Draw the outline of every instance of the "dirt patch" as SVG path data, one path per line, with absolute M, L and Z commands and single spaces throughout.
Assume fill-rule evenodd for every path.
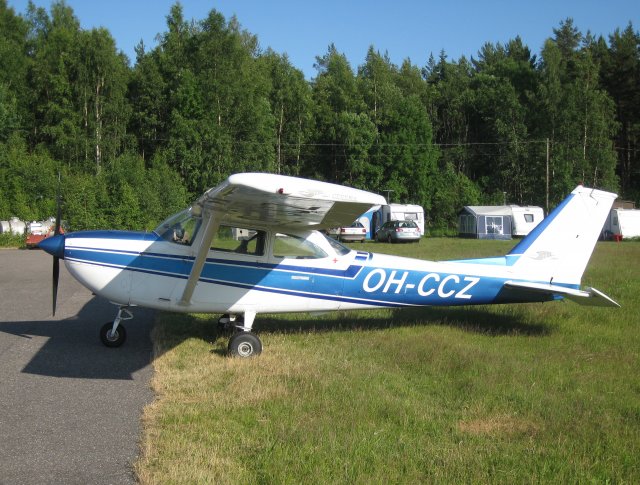
M 510 435 L 519 434 L 534 435 L 538 432 L 539 428 L 534 422 L 511 415 L 503 414 L 480 419 L 461 421 L 458 424 L 458 430 L 473 435 Z

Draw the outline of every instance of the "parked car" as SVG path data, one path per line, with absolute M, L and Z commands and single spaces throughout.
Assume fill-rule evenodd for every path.
M 355 221 L 354 223 L 347 227 L 334 228 L 327 231 L 327 234 L 343 242 L 364 242 L 366 235 L 366 230 L 362 223 Z
M 419 242 L 421 237 L 420 229 L 414 221 L 389 221 L 382 225 L 376 235 L 376 240 L 380 242 Z

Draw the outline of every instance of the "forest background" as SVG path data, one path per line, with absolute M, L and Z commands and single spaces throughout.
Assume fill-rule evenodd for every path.
M 391 201 L 422 204 L 431 229 L 445 230 L 456 227 L 456 215 L 463 205 L 517 203 L 552 208 L 579 183 L 618 192 L 624 198 L 640 203 L 640 36 L 631 23 L 611 33 L 607 39 L 580 32 L 569 18 L 561 21 L 536 57 L 519 36 L 502 44 L 485 43 L 474 57 L 449 60 L 444 51 L 420 67 L 406 60 L 399 67 L 372 45 L 356 70 L 332 43 L 316 60 L 317 76 L 309 81 L 282 53 L 261 49 L 257 37 L 243 29 L 237 17 L 227 19 L 214 9 L 201 21 L 185 21 L 179 2 L 167 14 L 167 31 L 158 34 L 158 45 L 150 51 L 140 42 L 133 66 L 105 28 L 83 30 L 72 9 L 63 2 L 53 2 L 49 11 L 30 5 L 25 15 L 17 14 L 4 0 L 0 0 L 0 219 L 40 220 L 55 214 L 58 172 L 60 176 L 65 219 L 72 230 L 98 228 L 149 229 L 231 174 L 244 171 L 261 171 L 314 178 L 390 195 Z

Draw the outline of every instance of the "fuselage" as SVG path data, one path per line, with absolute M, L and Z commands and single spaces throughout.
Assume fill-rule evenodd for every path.
M 341 310 L 370 308 L 439 305 L 464 305 L 549 300 L 538 295 L 507 295 L 503 289 L 504 281 L 517 279 L 506 256 L 489 260 L 440 262 L 420 260 L 346 249 L 316 231 L 296 232 L 294 236 L 318 248 L 316 256 L 275 255 L 273 250 L 282 234 L 276 231 L 266 232 L 264 252 L 260 255 L 247 255 L 228 250 L 210 249 L 193 295 L 187 305 L 180 300 L 194 263 L 195 256 L 193 247 L 165 240 L 156 233 L 112 231 L 89 231 L 69 234 L 64 236 L 64 259 L 68 269 L 74 277 L 93 292 L 121 305 L 135 305 L 180 312 L 240 313 L 249 311 L 264 313 Z

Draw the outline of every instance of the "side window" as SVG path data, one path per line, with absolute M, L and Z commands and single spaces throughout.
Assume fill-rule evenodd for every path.
M 302 238 L 296 236 L 283 234 L 276 234 L 273 250 L 273 256 L 279 258 L 313 259 L 317 259 L 327 257 L 327 254 L 320 248 L 314 244 Z
M 529 213 L 525 213 L 524 216 L 525 221 L 528 223 L 533 223 L 534 221 L 534 215 Z
M 213 239 L 211 245 L 211 249 L 217 251 L 232 252 L 240 254 L 245 254 L 257 256 L 264 256 L 264 249 L 265 233 L 262 231 L 221 225 Z

